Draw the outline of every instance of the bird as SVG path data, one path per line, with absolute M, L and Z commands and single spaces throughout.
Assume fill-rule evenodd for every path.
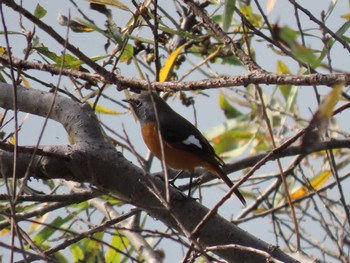
M 144 142 L 154 156 L 155 155 L 161 161 L 164 157 L 166 165 L 176 170 L 186 170 L 193 174 L 195 167 L 203 167 L 224 181 L 228 187 L 232 188 L 234 185 L 223 170 L 225 164 L 223 160 L 216 154 L 214 149 L 208 141 L 196 127 L 186 119 L 173 110 L 159 95 L 152 91 L 142 91 L 139 94 L 135 93 L 130 98 L 125 100 L 130 106 L 139 120 L 141 127 L 141 132 Z M 246 203 L 245 198 L 236 188 L 234 192 L 244 206 Z M 160 137 L 163 145 L 163 155 L 162 148 L 160 141 Z

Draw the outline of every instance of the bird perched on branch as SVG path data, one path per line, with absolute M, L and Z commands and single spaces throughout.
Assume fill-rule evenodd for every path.
M 135 94 L 129 99 L 124 101 L 128 102 L 138 118 L 140 122 L 142 135 L 145 142 L 150 151 L 160 160 L 165 159 L 165 163 L 171 168 L 181 170 L 186 170 L 192 173 L 196 167 L 203 167 L 221 179 L 231 188 L 233 184 L 223 170 L 224 162 L 215 152 L 213 148 L 207 140 L 195 126 L 177 113 L 160 97 L 156 93 L 144 91 L 139 94 Z M 234 192 L 241 202 L 245 205 L 246 201 L 237 188 Z M 159 137 L 162 141 L 162 146 L 161 145 Z M 162 148 L 164 150 L 162 155 Z

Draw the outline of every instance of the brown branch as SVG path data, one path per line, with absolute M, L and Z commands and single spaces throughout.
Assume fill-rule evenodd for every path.
M 291 150 L 288 148 L 296 148 L 294 147 L 287 147 L 290 145 L 299 137 L 295 136 L 285 142 L 280 146 L 265 154 L 261 159 L 257 159 L 258 161 L 254 163 L 254 165 L 244 177 L 232 187 L 212 209 L 205 215 L 201 221 L 195 228 L 192 232 L 192 236 L 197 235 L 208 220 L 216 214 L 219 208 L 225 202 L 230 198 L 234 191 L 252 176 L 256 170 L 260 168 L 261 166 L 266 164 L 268 161 L 278 159 L 280 154 L 283 152 L 288 152 Z M 307 154 L 314 151 L 320 151 L 319 147 L 320 145 L 324 146 L 323 142 L 316 145 L 313 145 L 312 149 L 308 148 L 306 152 L 304 147 L 297 147 L 303 154 Z M 334 148 L 336 146 L 340 148 L 350 148 L 350 140 L 345 140 L 347 143 L 339 145 L 339 140 L 337 144 L 333 144 Z M 299 136 L 301 136 L 305 130 L 305 129 L 298 133 Z M 297 155 L 295 153 L 291 155 Z M 329 141 L 332 143 L 334 141 Z
M 284 203 L 272 208 L 265 211 L 257 214 L 253 214 L 249 217 L 238 216 L 237 218 L 232 221 L 236 224 L 238 224 L 250 221 L 260 217 L 264 217 L 268 215 L 276 212 L 280 210 L 288 207 L 290 205 L 286 202 Z M 334 182 L 330 183 L 323 187 L 317 190 L 309 192 L 309 193 L 301 197 L 294 200 L 292 200 L 293 205 L 297 205 L 303 201 L 310 199 L 313 196 L 321 193 L 329 189 L 333 188 L 336 184 L 335 180 Z M 348 174 L 341 176 L 340 179 L 342 181 L 350 177 L 350 176 L 349 172 Z
M 292 201 L 289 193 L 287 179 L 286 181 L 286 176 L 283 171 L 282 165 L 280 159 L 277 158 L 276 160 L 278 168 L 280 172 L 280 176 L 283 184 L 284 190 L 286 194 L 286 198 L 289 204 L 291 216 L 293 221 L 296 238 L 296 245 L 297 243 L 296 250 L 299 251 L 300 249 L 300 235 L 297 218 L 296 217 L 294 206 L 292 205 Z M 263 93 L 260 86 L 259 85 L 255 85 L 262 107 L 262 109 L 263 117 L 266 123 L 271 140 L 273 148 L 276 149 L 277 147 L 271 123 L 271 120 L 270 120 L 267 112 L 263 95 Z
M 260 67 L 252 60 L 250 56 L 245 53 L 241 48 L 238 43 L 235 43 L 218 25 L 214 23 L 212 19 L 204 12 L 202 8 L 197 5 L 197 4 L 190 0 L 182 0 L 196 16 L 202 19 L 204 25 L 214 33 L 216 37 L 220 39 L 224 44 L 228 45 L 235 56 L 247 67 L 248 71 L 257 71 L 264 72 L 264 70 Z
M 300 10 L 306 15 L 310 18 L 309 19 L 316 23 L 321 28 L 326 32 L 332 36 L 332 38 L 333 38 L 343 45 L 343 48 L 347 49 L 350 53 L 350 47 L 346 41 L 347 40 L 344 40 L 331 30 L 321 21 L 311 14 L 311 12 L 299 4 L 294 0 L 289 0 L 290 3 Z
M 152 90 L 163 91 L 187 91 L 213 89 L 225 87 L 229 87 L 246 86 L 250 84 L 282 85 L 289 84 L 289 85 L 304 86 L 320 85 L 331 86 L 344 80 L 346 86 L 350 84 L 350 74 L 313 74 L 305 75 L 279 74 L 264 72 L 255 72 L 234 76 L 211 79 L 205 79 L 197 81 L 191 81 L 179 82 L 175 81 L 169 82 L 153 82 L 149 84 L 146 80 L 139 80 L 135 78 L 120 77 L 119 80 L 120 85 L 118 89 L 121 90 L 128 88 L 135 90 L 149 90 L 149 85 Z M 60 71 L 60 67 L 33 62 L 21 60 L 17 58 L 12 58 L 14 66 L 26 69 L 35 69 L 48 72 L 56 75 L 60 74 L 76 78 L 80 78 L 92 82 L 99 81 L 103 82 L 107 80 L 97 74 L 83 72 L 65 68 Z M 8 56 L 4 55 L 0 55 L 0 62 L 8 65 Z
M 98 196 L 102 194 L 101 192 L 97 191 L 85 190 L 84 192 L 67 194 L 50 195 L 44 194 L 40 194 L 26 195 L 28 194 L 18 196 L 17 199 L 18 202 L 63 202 L 71 200 L 75 200 L 75 203 L 79 203 L 93 198 Z M 0 200 L 4 201 L 8 200 L 13 197 L 6 195 L 8 194 L 0 194 Z
M 94 70 L 108 83 L 113 83 L 118 85 L 118 79 L 115 74 L 108 71 L 92 60 L 76 47 L 71 44 L 65 39 L 58 34 L 52 27 L 46 24 L 21 6 L 16 4 L 14 1 L 10 0 L 4 1 L 0 0 L 0 3 L 3 3 L 28 19 L 58 42 L 62 47 L 64 47 L 71 52 Z
M 50 157 L 39 157 L 34 168 L 48 178 L 57 178 L 67 174 L 71 180 L 79 182 L 88 182 L 94 185 L 99 189 L 115 194 L 119 198 L 144 210 L 152 216 L 160 220 L 170 227 L 176 229 L 182 233 L 190 233 L 209 211 L 193 199 L 184 199 L 180 192 L 170 186 L 170 193 L 171 201 L 167 210 L 154 190 L 153 186 L 164 195 L 164 183 L 158 178 L 146 175 L 144 171 L 129 162 L 107 141 L 101 131 L 96 130 L 98 122 L 97 118 L 90 111 L 68 98 L 59 96 L 55 99 L 60 107 L 55 107 L 51 118 L 63 122 L 65 129 L 74 137 L 75 145 L 56 147 L 55 152 L 65 152 L 70 158 L 69 162 L 58 161 Z M 255 248 L 270 253 L 269 249 L 270 245 L 247 233 L 218 215 L 212 216 L 209 224 L 204 225 L 196 240 L 201 248 L 208 246 L 223 245 L 232 243 Z M 33 112 L 38 115 L 45 116 L 45 101 L 51 101 L 51 95 L 46 92 L 17 86 L 21 98 L 19 108 L 23 111 Z M 237 257 L 246 262 L 255 262 L 261 259 L 259 255 L 236 251 L 233 255 L 231 251 L 217 251 L 218 256 L 233 262 Z M 12 108 L 8 102 L 11 95 L 8 91 L 11 89 L 11 85 L 1 84 L 0 89 L 0 103 L 3 108 Z M 0 151 L 0 158 L 1 172 L 5 177 L 11 166 L 11 153 Z M 287 255 L 278 249 L 271 252 L 271 256 L 286 262 L 295 262 Z M 29 157 L 25 154 L 20 154 L 19 164 L 26 169 Z M 63 202 L 49 204 L 51 211 L 62 207 Z M 47 205 L 35 213 L 46 213 Z M 16 221 L 20 220 L 19 216 L 24 216 L 23 213 L 16 213 Z M 26 105 L 30 100 L 36 98 L 40 103 L 33 102 Z M 74 119 L 74 115 L 78 115 L 79 120 Z M 34 110 L 29 105 L 35 105 Z M 73 114 L 76 109 L 79 113 Z M 69 120 L 65 119 L 69 116 Z M 29 216 L 28 212 L 25 216 Z
M 18 152 L 20 153 L 31 154 L 40 155 L 38 156 L 54 157 L 63 161 L 69 161 L 69 159 L 68 157 L 58 153 L 46 151 L 40 148 L 36 149 L 32 146 L 18 146 Z M 0 142 L 0 149 L 9 152 L 14 152 L 15 147 L 14 145 L 2 142 Z
M 80 199 L 70 199 L 72 200 L 67 200 L 63 202 L 55 202 L 51 203 L 48 205 L 43 206 L 37 209 L 28 211 L 29 212 L 17 212 L 14 218 L 18 221 L 17 222 L 31 218 L 36 216 L 40 216 L 52 211 L 58 210 L 58 209 L 69 206 L 69 205 L 79 203 L 86 200 Z M 10 220 L 5 219 L 5 220 L 0 221 L 0 229 L 10 226 L 11 223 Z M 9 218 L 12 216 L 9 214 L 1 213 L 1 215 L 5 217 Z
M 92 73 L 88 73 L 68 68 L 62 68 L 55 65 L 51 65 L 32 61 L 24 60 L 18 58 L 12 57 L 12 65 L 16 67 L 16 68 L 20 68 L 25 70 L 32 69 L 48 72 L 55 75 L 59 75 L 70 76 L 76 78 L 82 79 L 93 83 L 94 82 L 99 81 L 103 82 L 106 80 L 98 74 Z M 9 56 L 5 55 L 0 55 L 0 62 L 4 64 L 4 65 L 8 65 L 10 60 Z

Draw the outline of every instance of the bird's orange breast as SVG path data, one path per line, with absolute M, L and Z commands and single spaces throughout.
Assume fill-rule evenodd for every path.
M 213 169 L 212 165 L 207 162 L 196 155 L 190 153 L 180 149 L 173 147 L 164 141 L 163 140 L 164 155 L 166 164 L 172 168 L 182 170 L 187 170 L 193 172 L 194 168 L 199 167 L 204 167 L 212 171 L 216 174 L 218 173 Z M 155 155 L 158 159 L 163 160 L 162 156 L 161 147 L 159 140 L 159 133 L 156 125 L 150 124 L 144 124 L 142 127 L 142 135 L 145 142 L 150 151 Z

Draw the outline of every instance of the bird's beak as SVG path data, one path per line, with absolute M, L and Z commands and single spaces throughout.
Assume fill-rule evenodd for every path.
M 129 104 L 130 108 L 129 106 L 130 111 L 134 117 L 136 121 L 137 119 L 138 121 L 138 119 L 133 106 L 135 105 L 135 101 L 132 99 L 123 99 L 121 100 Z

